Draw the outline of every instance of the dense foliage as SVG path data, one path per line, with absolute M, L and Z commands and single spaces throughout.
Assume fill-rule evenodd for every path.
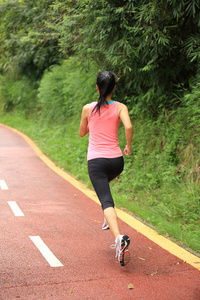
M 48 0 L 49 1 L 35 0 L 34 1 L 24 0 L 20 1 L 16 0 L 9 0 L 7 1 L 0 2 L 0 68 L 0 72 L 2 73 L 10 71 L 15 72 L 20 75 L 25 75 L 34 80 L 40 79 L 45 69 L 46 69 L 51 65 L 59 62 L 59 58 L 60 54 L 57 45 L 57 39 L 51 38 L 51 40 L 46 40 L 45 37 L 49 30 L 45 25 L 48 15 L 48 7 L 54 1 Z
M 80 62 L 79 64 L 73 59 L 69 59 L 66 63 L 66 61 L 60 66 L 53 66 L 50 72 L 46 72 L 42 78 L 40 86 L 38 90 L 38 106 L 42 120 L 48 123 L 52 122 L 62 124 L 64 124 L 66 119 L 72 116 L 81 111 L 83 105 L 90 101 L 91 102 L 96 100 L 96 97 L 94 95 L 94 89 L 89 88 L 95 85 L 96 69 L 93 67 L 88 68 L 87 74 L 81 70 Z
M 16 72 L 36 79 L 41 78 L 44 71 L 51 65 L 59 62 L 61 58 L 67 58 L 72 55 L 82 62 L 93 61 L 98 64 L 100 69 L 108 68 L 116 72 L 119 78 L 118 96 L 124 100 L 135 111 L 148 113 L 152 116 L 157 116 L 162 109 L 171 109 L 181 104 L 181 99 L 186 89 L 188 90 L 199 69 L 200 49 L 200 4 L 198 0 L 175 0 L 159 1 L 153 0 L 138 1 L 134 0 L 122 1 L 98 0 L 66 0 L 46 1 L 36 0 L 32 1 L 24 0 L 8 0 L 0 3 L 0 16 L 1 20 L 0 29 L 1 44 L 0 48 L 1 64 L 1 71 L 14 68 Z
M 129 100 L 132 105 L 137 104 L 138 108 L 143 111 L 149 111 L 153 116 L 164 107 L 168 109 L 173 107 L 180 101 L 180 97 L 183 93 L 184 88 L 189 88 L 189 80 L 195 76 L 198 68 L 200 55 L 200 18 L 199 1 L 137 1 L 133 0 L 125 1 L 108 1 L 101 0 L 95 1 L 90 0 L 86 1 L 71 1 L 75 4 L 70 7 L 66 5 L 66 1 L 57 1 L 52 7 L 52 14 L 63 18 L 57 19 L 55 23 L 49 21 L 49 26 L 52 30 L 52 34 L 57 34 L 62 53 L 67 56 L 70 47 L 81 60 L 92 59 L 98 63 L 102 69 L 106 67 L 115 71 L 118 75 L 120 79 L 120 96 L 125 97 Z

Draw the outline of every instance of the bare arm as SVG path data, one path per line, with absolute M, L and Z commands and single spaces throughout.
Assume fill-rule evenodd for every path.
M 119 106 L 118 114 L 124 126 L 125 130 L 126 141 L 127 143 L 124 149 L 124 153 L 126 156 L 130 155 L 132 151 L 131 146 L 132 139 L 133 135 L 133 130 L 131 122 L 128 111 L 127 107 L 124 104 L 120 103 Z
M 84 106 L 82 112 L 80 124 L 79 134 L 82 138 L 83 137 L 89 132 L 88 121 L 89 114 L 90 110 L 90 104 L 88 104 Z

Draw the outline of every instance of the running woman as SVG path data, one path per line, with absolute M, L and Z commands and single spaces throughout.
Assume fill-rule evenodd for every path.
M 98 102 L 93 102 L 84 106 L 82 112 L 79 134 L 83 138 L 89 131 L 89 143 L 87 156 L 88 166 L 88 171 L 90 179 L 101 204 L 106 222 L 104 222 L 102 229 L 105 229 L 109 227 L 115 239 L 116 256 L 121 266 L 127 265 L 130 260 L 130 255 L 128 248 L 130 241 L 129 237 L 126 235 L 121 235 L 119 229 L 117 215 L 114 207 L 114 203 L 109 186 L 109 182 L 118 176 L 123 171 L 124 165 L 123 155 L 118 142 L 118 133 L 119 121 L 121 120 L 125 129 L 126 145 L 124 149 L 124 153 L 126 156 L 131 155 L 131 145 L 133 134 L 133 130 L 127 107 L 121 103 L 111 99 L 114 90 L 116 86 L 116 76 L 113 72 L 107 71 L 103 71 L 97 75 L 96 87 L 99 94 Z

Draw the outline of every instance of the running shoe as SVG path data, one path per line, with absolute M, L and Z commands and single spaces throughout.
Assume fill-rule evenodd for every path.
M 130 243 L 130 238 L 126 235 L 120 235 L 116 238 L 115 242 L 116 254 L 117 259 L 118 257 L 118 261 L 119 261 L 121 266 L 124 266 L 128 264 L 130 260 L 130 254 L 128 250 L 128 247 Z
M 102 226 L 102 230 L 105 230 L 109 229 L 109 224 L 108 226 L 105 216 L 104 218 L 104 222 Z

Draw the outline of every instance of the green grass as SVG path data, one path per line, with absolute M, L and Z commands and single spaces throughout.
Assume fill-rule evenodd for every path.
M 199 185 L 194 182 L 194 178 L 189 178 L 187 181 L 182 179 L 176 174 L 177 170 L 172 164 L 166 162 L 170 159 L 176 159 L 173 152 L 173 147 L 169 145 L 166 151 L 159 151 L 160 141 L 164 136 L 161 131 L 162 138 L 153 132 L 153 127 L 149 125 L 148 131 L 137 121 L 133 122 L 134 128 L 138 128 L 135 132 L 133 143 L 133 154 L 129 157 L 125 157 L 125 169 L 121 176 L 111 183 L 111 187 L 116 206 L 124 208 L 156 228 L 159 233 L 172 238 L 182 244 L 200 253 L 200 245 L 199 241 L 200 233 L 200 216 Z M 88 137 L 80 138 L 78 134 L 79 129 L 80 113 L 73 117 L 67 119 L 64 125 L 48 124 L 37 122 L 33 119 L 28 119 L 16 113 L 0 115 L 0 122 L 16 128 L 31 137 L 46 155 L 56 162 L 59 167 L 63 168 L 90 187 L 92 187 L 88 176 L 86 159 L 87 153 Z M 120 127 L 119 139 L 122 149 L 125 142 L 124 137 L 124 130 Z

